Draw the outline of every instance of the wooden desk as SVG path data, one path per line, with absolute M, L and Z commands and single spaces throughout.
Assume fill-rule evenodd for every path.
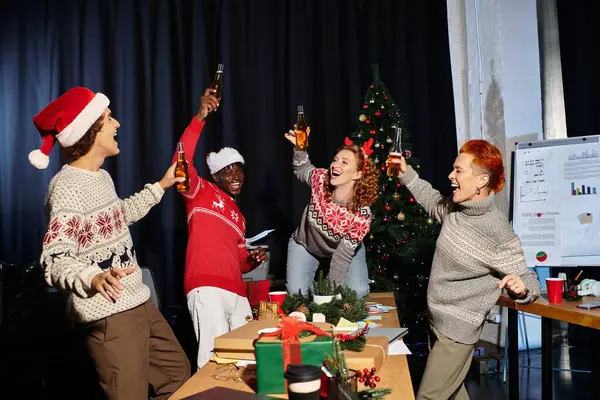
M 169 400 L 175 400 L 184 399 L 189 396 L 217 387 L 227 388 L 249 393 L 256 393 L 251 376 L 242 375 L 242 381 L 237 381 L 230 379 L 226 381 L 221 381 L 213 378 L 217 364 L 212 361 L 203 367 L 192 376 Z M 389 398 L 399 399 L 414 400 L 414 393 L 406 356 L 404 355 L 392 355 L 387 357 L 378 373 L 381 379 L 377 387 L 391 387 L 393 391 Z M 383 327 L 400 327 L 397 311 L 392 309 L 390 312 L 382 314 L 382 319 L 378 322 Z M 372 300 L 388 306 L 395 306 L 394 298 L 392 293 L 372 293 L 370 296 Z M 288 398 L 284 395 L 272 395 L 273 398 Z
M 553 395 L 553 374 L 552 351 L 552 320 L 558 320 L 600 330 L 600 308 L 589 310 L 578 308 L 576 305 L 600 301 L 600 298 L 588 296 L 577 302 L 568 302 L 564 300 L 561 304 L 550 304 L 542 291 L 542 297 L 538 298 L 535 302 L 528 305 L 518 304 L 506 294 L 501 295 L 497 304 L 508 308 L 508 337 L 509 399 L 519 399 L 518 334 L 518 311 L 542 316 L 542 399 L 552 400 Z M 598 372 L 598 368 L 594 369 Z

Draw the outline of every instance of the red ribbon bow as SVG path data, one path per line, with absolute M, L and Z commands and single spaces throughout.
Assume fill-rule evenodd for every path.
M 369 140 L 363 143 L 362 147 L 360 147 L 365 156 L 363 162 L 362 172 L 364 173 L 367 161 L 368 156 L 370 156 L 373 152 L 374 151 L 371 147 L 373 143 L 373 138 L 370 138 Z M 346 146 L 350 146 L 354 145 L 354 142 L 347 137 L 346 136 L 344 143 Z
M 312 324 L 302 321 L 295 317 L 282 316 L 280 321 L 277 327 L 279 328 L 277 331 L 261 334 L 260 337 L 275 337 L 281 335 L 282 341 L 283 363 L 284 371 L 287 371 L 287 366 L 291 364 L 295 365 L 302 364 L 302 358 L 300 346 L 299 335 L 301 331 L 310 331 L 320 336 L 325 336 L 332 337 L 332 334 L 324 331 Z

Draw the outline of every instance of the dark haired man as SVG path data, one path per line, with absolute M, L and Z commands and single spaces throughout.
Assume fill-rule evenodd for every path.
M 236 203 L 235 198 L 240 192 L 244 181 L 243 158 L 237 150 L 226 147 L 217 152 L 211 152 L 206 159 L 213 182 L 200 178 L 193 164 L 196 145 L 204 126 L 207 115 L 218 107 L 218 100 L 214 96 L 215 89 L 206 89 L 197 114 L 190 123 L 181 138 L 189 162 L 190 190 L 182 194 L 185 202 L 188 227 L 188 239 L 184 280 L 184 290 L 186 294 L 188 307 L 199 344 L 197 360 L 198 370 L 212 358 L 215 338 L 246 323 L 252 319 L 252 312 L 246 294 L 246 290 L 242 275 L 268 260 L 264 249 L 260 248 L 248 252 L 245 239 L 246 222 Z M 177 158 L 176 152 L 173 161 Z
M 148 184 L 139 192 L 124 200 L 118 198 L 111 176 L 101 168 L 106 158 L 120 153 L 115 137 L 120 126 L 108 107 L 109 99 L 101 93 L 95 93 L 84 87 L 74 87 L 47 106 L 32 120 L 42 136 L 43 146 L 29 154 L 29 161 L 40 170 L 48 166 L 48 156 L 55 142 L 59 142 L 68 161 L 50 182 L 45 202 L 48 225 L 44 239 L 41 261 L 48 284 L 62 290 L 67 295 L 67 314 L 86 335 L 86 345 L 95 363 L 101 386 L 109 399 L 148 400 L 148 385 L 152 387 L 154 398 L 167 399 L 189 378 L 190 370 L 189 362 L 165 319 L 151 302 L 149 288 L 143 283 L 128 226 L 143 218 L 161 199 L 166 189 L 183 178 L 174 178 L 174 164 L 159 182 Z

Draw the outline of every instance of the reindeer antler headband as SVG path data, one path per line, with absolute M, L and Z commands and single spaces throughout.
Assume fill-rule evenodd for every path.
M 364 142 L 362 146 L 359 146 L 364 155 L 363 165 L 362 170 L 363 175 L 365 170 L 367 159 L 374 151 L 371 147 L 373 143 L 373 138 L 370 138 L 368 141 Z M 346 146 L 350 146 L 354 145 L 354 142 L 347 137 L 346 136 L 344 143 Z

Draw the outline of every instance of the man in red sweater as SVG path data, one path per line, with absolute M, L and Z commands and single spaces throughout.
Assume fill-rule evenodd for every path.
M 219 101 L 213 94 L 215 90 L 207 89 L 202 97 L 199 110 L 186 129 L 181 138 L 189 166 L 190 190 L 182 194 L 186 208 L 188 231 L 188 240 L 184 278 L 184 286 L 189 310 L 199 344 L 197 362 L 198 370 L 212 357 L 215 338 L 237 328 L 252 319 L 252 313 L 246 294 L 246 287 L 241 276 L 268 260 L 264 249 L 260 248 L 247 252 L 245 236 L 246 226 L 245 220 L 236 203 L 235 196 L 239 194 L 244 181 L 243 158 L 237 150 L 226 147 L 217 152 L 209 153 L 207 160 L 213 183 L 199 177 L 193 163 L 196 146 L 208 114 L 218 109 Z M 177 158 L 176 152 L 173 161 Z

